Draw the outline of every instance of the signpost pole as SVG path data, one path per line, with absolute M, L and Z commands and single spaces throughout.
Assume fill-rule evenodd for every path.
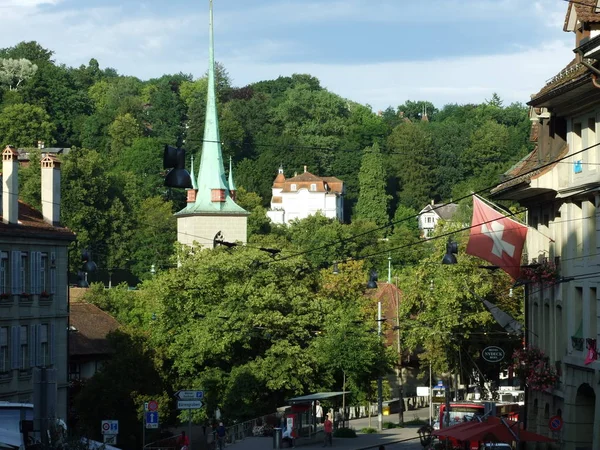
M 145 425 L 146 415 L 145 411 L 144 411 L 142 419 L 142 450 L 145 448 Z
M 188 409 L 188 431 L 189 449 L 187 450 L 191 450 L 192 446 L 192 442 L 191 423 L 191 409 Z

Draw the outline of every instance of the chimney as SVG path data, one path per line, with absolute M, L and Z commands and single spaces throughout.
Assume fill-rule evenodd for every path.
M 14 224 L 18 223 L 18 198 L 19 194 L 18 189 L 18 154 L 13 146 L 7 146 L 2 153 L 2 170 L 3 174 L 2 181 L 2 200 L 3 222 L 6 224 Z
M 58 226 L 60 222 L 61 184 L 60 162 L 53 156 L 48 155 L 41 159 L 41 193 L 42 213 L 44 221 L 54 226 Z
M 307 165 L 304 165 L 304 171 L 306 174 L 307 170 Z

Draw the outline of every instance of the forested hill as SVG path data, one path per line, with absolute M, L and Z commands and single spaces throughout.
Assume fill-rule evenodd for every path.
M 235 88 L 224 67 L 218 66 L 218 92 L 221 135 L 225 160 L 232 156 L 236 185 L 257 196 L 246 195 L 247 206 L 259 211 L 269 203 L 272 182 L 281 164 L 287 177 L 307 165 L 310 173 L 338 177 L 346 182 L 347 218 L 361 217 L 378 223 L 393 218 L 397 211 L 419 210 L 432 199 L 442 202 L 497 183 L 499 175 L 529 151 L 527 108 L 517 103 L 505 107 L 497 96 L 478 105 L 447 105 L 440 109 L 425 101 L 412 101 L 378 112 L 324 89 L 316 78 L 306 74 L 294 74 Z M 182 206 L 184 192 L 166 192 L 162 186 L 162 149 L 165 144 L 185 146 L 189 155 L 199 155 L 203 138 L 206 79 L 180 73 L 144 81 L 102 68 L 95 59 L 75 69 L 54 63 L 52 50 L 45 49 L 35 42 L 25 42 L 0 50 L 0 144 L 34 148 L 40 140 L 48 147 L 74 147 L 64 162 L 63 221 L 79 234 L 78 245 L 94 247 L 106 267 L 122 267 L 127 259 L 145 266 L 165 249 L 154 249 L 157 236 L 174 236 L 173 227 L 165 218 Z M 35 205 L 39 203 L 39 185 L 34 164 L 21 178 L 23 199 Z M 356 209 L 361 181 L 363 195 L 375 189 Z M 256 233 L 265 227 L 257 217 L 251 228 Z M 364 164 L 380 171 L 366 170 L 358 177 L 364 155 Z

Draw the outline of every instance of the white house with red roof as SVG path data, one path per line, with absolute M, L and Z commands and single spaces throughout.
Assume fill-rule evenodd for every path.
M 282 167 L 280 167 L 272 188 L 271 208 L 266 214 L 274 224 L 287 224 L 296 219 L 303 219 L 320 212 L 325 217 L 343 221 L 343 198 L 345 191 L 344 182 L 335 177 L 319 177 L 307 171 L 307 166 L 304 166 L 304 172 L 286 180 Z

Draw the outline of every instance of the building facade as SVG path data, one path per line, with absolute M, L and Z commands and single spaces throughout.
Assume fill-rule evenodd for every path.
M 213 4 L 211 0 L 209 14 L 209 52 L 208 85 L 204 137 L 200 164 L 197 175 L 194 171 L 193 160 L 191 169 L 192 189 L 188 190 L 187 205 L 184 209 L 176 213 L 178 242 L 191 246 L 196 245 L 205 248 L 213 248 L 215 241 L 221 240 L 229 242 L 247 243 L 247 218 L 249 214 L 235 202 L 236 193 L 230 161 L 229 179 L 226 179 L 222 154 L 216 99 L 214 46 L 213 39 Z
M 527 262 L 537 267 L 546 267 L 551 277 L 546 279 L 525 279 L 526 313 L 526 344 L 543 350 L 557 371 L 560 381 L 550 388 L 539 390 L 527 390 L 527 429 L 560 439 L 560 448 L 568 450 L 600 449 L 600 382 L 600 363 L 597 358 L 597 343 L 600 326 L 599 316 L 600 218 L 600 140 L 597 132 L 600 126 L 600 85 L 597 81 L 600 52 L 600 6 L 596 0 L 580 0 L 568 4 L 564 30 L 575 34 L 575 58 L 567 67 L 549 81 L 531 100 L 532 139 L 536 144 L 535 149 L 507 173 L 505 182 L 493 191 L 494 198 L 515 200 L 527 209 L 527 222 L 535 231 L 529 231 L 526 244 Z M 560 415 L 564 424 L 558 432 L 549 430 L 549 418 Z
M 18 200 L 18 154 L 14 148 L 8 147 L 2 152 L 2 221 L 0 225 L 0 400 L 12 402 L 39 403 L 41 384 L 36 379 L 42 371 L 48 381 L 42 385 L 48 404 L 48 416 L 66 419 L 68 382 L 67 373 L 68 356 L 67 335 L 69 309 L 67 288 L 68 246 L 76 238 L 73 233 L 60 225 L 60 163 L 52 156 L 45 156 L 41 161 L 42 213 L 37 211 Z
M 304 173 L 286 179 L 281 166 L 272 188 L 271 208 L 266 214 L 274 224 L 287 224 L 296 219 L 303 219 L 315 214 L 319 213 L 328 218 L 336 219 L 342 222 L 344 221 L 343 208 L 343 201 L 345 190 L 343 181 L 333 177 L 319 177 L 307 171 L 307 166 L 304 166 Z
M 458 205 L 454 203 L 442 204 L 435 204 L 431 200 L 431 204 L 427 205 L 419 212 L 418 219 L 418 226 L 422 236 L 426 238 L 431 236 L 438 222 L 441 220 L 449 221 L 457 210 Z

